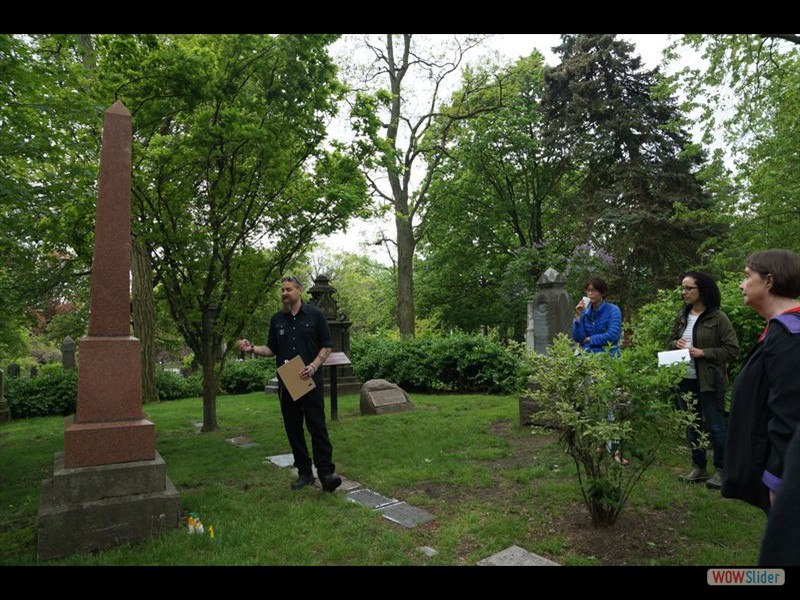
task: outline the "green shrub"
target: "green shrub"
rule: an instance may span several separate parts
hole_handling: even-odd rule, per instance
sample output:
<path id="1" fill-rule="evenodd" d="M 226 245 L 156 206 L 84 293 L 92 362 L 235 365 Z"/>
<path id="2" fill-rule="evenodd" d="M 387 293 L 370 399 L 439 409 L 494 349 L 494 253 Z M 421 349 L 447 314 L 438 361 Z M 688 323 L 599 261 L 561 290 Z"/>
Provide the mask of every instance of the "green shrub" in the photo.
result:
<path id="1" fill-rule="evenodd" d="M 39 375 L 43 375 L 51 373 L 55 373 L 63 371 L 63 365 L 59 362 L 54 362 L 48 363 L 39 366 Z"/>
<path id="2" fill-rule="evenodd" d="M 67 415 L 75 412 L 77 396 L 77 372 L 73 370 L 67 370 L 50 368 L 45 372 L 34 378 L 21 378 L 7 379 L 5 394 L 11 414 L 14 419 L 53 415 Z"/>
<path id="3" fill-rule="evenodd" d="M 605 352 L 595 354 L 575 351 L 575 345 L 564 334 L 559 334 L 546 355 L 531 354 L 534 390 L 528 392 L 539 408 L 537 419 L 553 424 L 561 433 L 561 441 L 576 464 L 578 482 L 594 526 L 609 526 L 614 524 L 630 493 L 645 471 L 651 466 L 664 442 L 678 436 L 692 425 L 692 412 L 673 409 L 675 391 L 684 371 L 683 365 L 658 368 L 654 346 L 644 345 L 624 350 L 618 359 Z M 628 462 L 625 466 L 615 460 L 614 445 Z"/>
<path id="4" fill-rule="evenodd" d="M 228 394 L 243 394 L 263 390 L 270 379 L 275 376 L 276 369 L 274 359 L 257 359 L 231 362 L 226 365 L 220 383 L 221 390 Z"/>
<path id="5" fill-rule="evenodd" d="M 183 397 L 198 397 L 203 395 L 203 379 L 202 372 L 198 371 L 184 378 L 184 384 L 185 388 Z"/>
<path id="6" fill-rule="evenodd" d="M 6 378 L 5 394 L 13 419 L 55 415 L 67 415 L 75 412 L 77 399 L 77 370 L 65 370 L 58 364 L 43 365 L 39 376 L 32 378 Z M 202 395 L 202 375 L 198 373 L 186 378 L 173 372 L 156 370 L 156 383 L 160 400 L 171 400 Z"/>
<path id="7" fill-rule="evenodd" d="M 195 373 L 186 378 L 181 375 L 172 371 L 156 370 L 156 386 L 158 390 L 160 400 L 164 401 L 201 396 L 202 394 L 202 373 Z"/>
<path id="8" fill-rule="evenodd" d="M 522 389 L 526 378 L 526 366 L 517 348 L 508 347 L 479 335 L 458 333 L 440 337 L 412 338 L 394 340 L 373 336 L 352 340 L 351 346 L 354 371 L 362 381 L 379 378 L 388 380 L 409 391 L 431 391 L 509 393 Z"/>

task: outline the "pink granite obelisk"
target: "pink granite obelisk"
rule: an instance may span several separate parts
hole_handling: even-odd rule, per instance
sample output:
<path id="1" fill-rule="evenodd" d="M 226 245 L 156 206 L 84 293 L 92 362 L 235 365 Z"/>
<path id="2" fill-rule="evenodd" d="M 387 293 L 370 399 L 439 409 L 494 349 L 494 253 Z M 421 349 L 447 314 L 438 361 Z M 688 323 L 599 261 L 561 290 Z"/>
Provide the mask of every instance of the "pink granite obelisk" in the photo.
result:
<path id="1" fill-rule="evenodd" d="M 105 113 L 101 154 L 92 277 L 89 331 L 80 341 L 77 408 L 74 420 L 65 429 L 64 467 L 69 468 L 155 459 L 155 429 L 153 423 L 143 417 L 141 391 L 140 341 L 130 335 L 131 204 L 131 145 L 132 135 L 131 114 L 118 100 Z"/>
<path id="2" fill-rule="evenodd" d="M 38 528 L 37 557 L 41 560 L 60 558 L 78 552 L 91 552 L 147 539 L 179 524 L 180 496 L 167 476 L 165 462 L 155 448 L 155 427 L 142 413 L 139 340 L 130 335 L 131 199 L 131 155 L 132 133 L 131 115 L 121 102 L 115 102 L 105 113 L 99 178 L 89 331 L 80 341 L 76 416 L 67 419 L 64 437 L 64 451 L 54 454 L 53 477 L 43 481 L 37 521 Z"/>

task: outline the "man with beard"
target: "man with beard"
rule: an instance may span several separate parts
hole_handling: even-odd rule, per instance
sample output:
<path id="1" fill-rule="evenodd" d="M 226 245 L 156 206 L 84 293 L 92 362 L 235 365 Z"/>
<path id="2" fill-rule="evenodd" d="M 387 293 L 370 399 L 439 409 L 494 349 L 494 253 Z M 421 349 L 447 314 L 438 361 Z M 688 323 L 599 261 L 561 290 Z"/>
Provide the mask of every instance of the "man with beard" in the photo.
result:
<path id="1" fill-rule="evenodd" d="M 285 428 L 294 458 L 294 465 L 298 471 L 298 479 L 290 486 L 295 491 L 315 482 L 303 428 L 304 419 L 312 439 L 313 460 L 324 491 L 332 492 L 341 485 L 342 480 L 335 472 L 335 466 L 332 460 L 332 448 L 325 422 L 324 407 L 322 365 L 332 350 L 331 334 L 324 314 L 317 308 L 301 300 L 303 289 L 301 282 L 295 277 L 284 277 L 281 281 L 281 298 L 284 308 L 272 316 L 267 346 L 255 346 L 247 340 L 238 340 L 237 345 L 242 352 L 251 352 L 259 356 L 275 356 L 278 367 L 299 355 L 305 366 L 299 374 L 304 381 L 312 377 L 317 386 L 295 401 L 280 381 L 278 391 Z"/>

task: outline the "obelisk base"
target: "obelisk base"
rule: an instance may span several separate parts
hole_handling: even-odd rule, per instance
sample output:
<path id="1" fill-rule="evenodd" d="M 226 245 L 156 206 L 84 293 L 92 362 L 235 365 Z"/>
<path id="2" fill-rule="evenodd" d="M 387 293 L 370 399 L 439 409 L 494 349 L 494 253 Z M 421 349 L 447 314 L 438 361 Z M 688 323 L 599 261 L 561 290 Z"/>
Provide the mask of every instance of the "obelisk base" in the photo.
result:
<path id="1" fill-rule="evenodd" d="M 158 452 L 153 460 L 110 465 L 75 468 L 64 468 L 64 453 L 55 453 L 53 478 L 44 481 L 39 507 L 37 557 L 43 561 L 65 557 L 74 553 L 109 549 L 123 543 L 139 542 L 179 525 L 180 505 L 179 494 L 167 476 L 164 462 Z"/>
<path id="2" fill-rule="evenodd" d="M 66 468 L 74 468 L 155 459 L 155 426 L 151 421 L 144 419 L 104 422 L 75 423 L 72 417 L 68 417 L 65 422 L 64 445 L 64 460 Z"/>

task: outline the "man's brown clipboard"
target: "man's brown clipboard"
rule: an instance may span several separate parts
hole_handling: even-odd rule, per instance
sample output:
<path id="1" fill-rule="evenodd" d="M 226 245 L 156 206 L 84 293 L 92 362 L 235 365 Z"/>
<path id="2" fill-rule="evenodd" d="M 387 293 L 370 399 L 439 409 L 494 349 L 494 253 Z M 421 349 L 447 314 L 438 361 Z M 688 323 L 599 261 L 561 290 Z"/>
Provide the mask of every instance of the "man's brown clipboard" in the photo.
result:
<path id="1" fill-rule="evenodd" d="M 316 385 L 312 378 L 304 380 L 300 378 L 300 372 L 304 369 L 305 365 L 299 355 L 297 355 L 289 361 L 278 367 L 277 371 L 286 389 L 290 394 L 294 401 L 296 401 L 310 391 L 316 387 Z"/>

